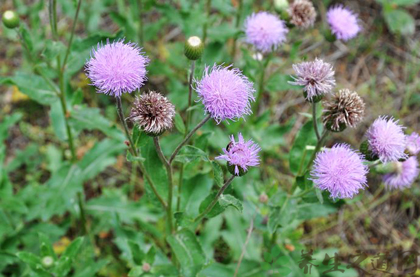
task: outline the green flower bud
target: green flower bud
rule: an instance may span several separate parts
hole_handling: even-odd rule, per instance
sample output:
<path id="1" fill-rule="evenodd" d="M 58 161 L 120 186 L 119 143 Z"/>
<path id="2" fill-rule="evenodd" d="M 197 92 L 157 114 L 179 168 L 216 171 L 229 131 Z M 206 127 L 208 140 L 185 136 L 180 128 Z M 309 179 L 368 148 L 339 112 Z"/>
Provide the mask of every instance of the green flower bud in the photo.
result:
<path id="1" fill-rule="evenodd" d="M 330 29 L 326 29 L 323 33 L 325 38 L 327 41 L 332 43 L 336 41 L 336 36 L 333 34 L 332 33 Z"/>
<path id="2" fill-rule="evenodd" d="M 192 36 L 188 38 L 185 44 L 184 51 L 185 56 L 190 60 L 196 60 L 200 58 L 201 57 L 204 50 L 204 45 L 202 41 L 199 37 L 195 36 Z"/>
<path id="3" fill-rule="evenodd" d="M 375 161 L 379 159 L 379 157 L 377 155 L 373 154 L 369 148 L 369 145 L 367 140 L 366 140 L 361 144 L 360 148 L 360 152 L 364 155 L 366 160 L 369 161 Z"/>
<path id="4" fill-rule="evenodd" d="M 4 12 L 2 18 L 3 23 L 7 28 L 11 29 L 15 28 L 19 26 L 19 17 L 17 13 L 14 11 L 8 10 Z"/>
<path id="5" fill-rule="evenodd" d="M 248 171 L 245 171 L 241 168 L 243 167 L 238 166 L 239 171 L 239 175 L 236 175 L 235 170 L 235 165 L 232 165 L 228 163 L 227 167 L 229 172 L 233 175 L 238 176 L 236 177 L 241 177 L 245 175 Z"/>
<path id="6" fill-rule="evenodd" d="M 54 261 L 53 257 L 49 256 L 44 256 L 46 257 L 43 257 L 41 261 L 42 265 L 46 268 L 50 268 L 54 263 Z"/>
<path id="7" fill-rule="evenodd" d="M 333 128 L 333 125 L 331 121 L 328 121 L 325 125 L 326 129 L 332 132 L 336 132 L 336 133 L 344 131 L 346 128 L 347 127 L 345 123 L 339 123 L 339 128 L 338 130 Z"/>
<path id="8" fill-rule="evenodd" d="M 274 6 L 276 11 L 279 12 L 286 11 L 288 9 L 289 5 L 289 4 L 288 0 L 274 0 Z"/>

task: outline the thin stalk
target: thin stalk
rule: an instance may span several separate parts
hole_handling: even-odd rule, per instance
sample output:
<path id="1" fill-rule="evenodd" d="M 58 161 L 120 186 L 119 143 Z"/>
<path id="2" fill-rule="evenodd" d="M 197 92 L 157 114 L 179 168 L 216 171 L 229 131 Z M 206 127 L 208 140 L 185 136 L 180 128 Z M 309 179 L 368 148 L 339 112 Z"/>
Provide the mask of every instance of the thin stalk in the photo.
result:
<path id="1" fill-rule="evenodd" d="M 61 85 L 61 92 L 59 95 L 59 97 L 63 112 L 64 116 L 65 125 L 68 138 L 69 147 L 71 152 L 72 159 L 72 162 L 76 162 L 77 158 L 73 139 L 72 131 L 68 121 L 69 114 L 67 108 L 64 91 L 64 85 Z M 63 82 L 60 78 L 60 83 L 64 83 Z"/>
<path id="2" fill-rule="evenodd" d="M 210 17 L 211 4 L 211 0 L 207 0 L 206 3 L 206 21 L 204 25 L 203 26 L 203 43 L 206 43 L 207 33 L 209 17 Z"/>
<path id="3" fill-rule="evenodd" d="M 237 29 L 239 28 L 240 20 L 241 13 L 242 9 L 243 0 L 239 0 L 238 3 L 238 7 L 236 13 L 235 24 L 235 28 Z M 237 47 L 237 38 L 236 35 L 233 41 L 231 54 L 233 62 L 235 59 Z"/>
<path id="4" fill-rule="evenodd" d="M 207 115 L 200 123 L 190 131 L 184 139 L 176 148 L 171 156 L 169 160 L 169 162 L 171 165 L 173 161 L 180 150 L 190 139 L 200 127 L 201 127 L 212 117 L 209 115 Z"/>
<path id="5" fill-rule="evenodd" d="M 251 222 L 249 227 L 248 232 L 245 243 L 244 244 L 242 248 L 241 254 L 237 264 L 237 266 L 233 277 L 236 277 L 238 274 L 241 264 L 242 261 L 246 251 L 246 247 L 248 244 L 250 240 L 251 236 L 254 226 L 254 219 L 255 218 L 251 219 Z"/>
<path id="6" fill-rule="evenodd" d="M 191 117 L 191 110 L 188 109 L 191 107 L 192 101 L 192 83 L 194 74 L 195 66 L 195 61 L 191 61 L 191 64 L 190 73 L 188 85 L 189 89 L 188 100 L 187 115 L 184 138 L 188 133 L 189 125 Z"/>
<path id="7" fill-rule="evenodd" d="M 81 5 L 82 0 L 79 0 L 77 5 L 75 17 L 73 22 L 72 29 L 68 45 L 64 60 L 61 68 L 61 72 L 63 73 L 65 69 L 66 64 L 69 56 L 73 39 L 75 31 L 77 21 Z"/>
<path id="8" fill-rule="evenodd" d="M 184 164 L 182 164 L 180 168 L 178 183 L 178 190 L 177 203 L 176 208 L 178 212 L 180 210 L 181 202 L 181 196 L 182 190 L 183 178 L 184 168 Z"/>
<path id="9" fill-rule="evenodd" d="M 315 159 L 316 155 L 319 151 L 323 145 L 325 140 L 326 139 L 328 135 L 328 131 L 325 130 L 322 135 L 319 141 L 318 141 L 314 151 L 310 159 L 310 161 L 307 166 L 304 172 L 305 175 L 306 173 L 312 165 Z"/>
<path id="10" fill-rule="evenodd" d="M 133 142 L 129 131 L 128 128 L 122 109 L 122 104 L 121 99 L 120 97 L 116 97 L 116 102 L 117 112 L 120 120 L 124 128 L 125 133 L 130 145 L 130 151 L 133 156 L 137 156 L 137 152 Z"/>
<path id="11" fill-rule="evenodd" d="M 85 211 L 82 197 L 82 193 L 78 192 L 77 194 L 78 200 L 78 204 L 80 212 L 80 219 L 82 227 L 82 235 L 86 235 L 88 234 L 88 230 L 87 226 L 86 219 Z"/>
<path id="12" fill-rule="evenodd" d="M 170 233 L 173 233 L 174 227 L 173 229 L 172 216 L 172 209 L 173 189 L 172 166 L 171 165 L 166 158 L 161 148 L 159 141 L 159 137 L 154 137 L 153 139 L 156 150 L 159 157 L 162 162 L 166 168 L 167 172 L 169 185 L 168 192 L 168 196 L 167 203 L 168 201 L 167 210 L 167 217 Z"/>
<path id="13" fill-rule="evenodd" d="M 133 157 L 138 157 L 138 154 L 136 149 L 132 141 L 132 139 L 126 122 L 123 115 L 121 99 L 119 96 L 116 101 L 117 111 L 119 118 L 121 122 L 124 127 L 125 134 L 127 139 L 128 140 L 130 145 L 129 150 Z M 138 164 L 140 171 L 146 179 L 147 180 L 150 187 L 157 198 L 162 205 L 164 209 L 168 208 L 166 203 L 160 195 L 157 190 L 150 176 L 147 172 L 142 162 L 138 160 Z"/>
<path id="14" fill-rule="evenodd" d="M 312 105 L 312 110 L 313 124 L 314 128 L 317 138 L 318 142 L 321 138 L 318 127 L 317 120 L 317 116 L 316 112 L 317 108 L 317 103 L 314 102 Z"/>
<path id="15" fill-rule="evenodd" d="M 143 19 L 142 6 L 142 0 L 139 0 L 139 32 L 139 42 L 142 47 L 144 43 Z"/>
<path id="16" fill-rule="evenodd" d="M 52 35 L 54 40 L 56 41 L 58 40 L 57 23 L 57 0 L 49 0 L 49 17 L 51 28 Z"/>
<path id="17" fill-rule="evenodd" d="M 261 72 L 259 81 L 258 85 L 257 96 L 256 100 L 254 104 L 253 110 L 254 116 L 256 116 L 258 112 L 258 110 L 262 96 L 264 92 L 264 82 L 266 71 L 266 69 L 269 63 L 270 59 L 271 56 L 267 56 L 264 62 L 261 62 Z"/>
<path id="18" fill-rule="evenodd" d="M 207 213 L 210 212 L 215 205 L 218 201 L 219 198 L 227 188 L 233 180 L 235 177 L 235 175 L 232 175 L 219 190 L 216 196 L 207 208 L 199 215 L 194 219 L 194 222 L 197 222 L 204 218 Z"/>

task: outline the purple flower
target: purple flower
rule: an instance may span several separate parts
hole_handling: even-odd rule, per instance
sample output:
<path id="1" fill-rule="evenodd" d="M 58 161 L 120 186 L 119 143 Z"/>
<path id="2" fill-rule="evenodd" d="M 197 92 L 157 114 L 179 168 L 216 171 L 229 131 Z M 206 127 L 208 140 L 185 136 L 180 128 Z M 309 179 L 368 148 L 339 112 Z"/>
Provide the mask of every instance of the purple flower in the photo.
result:
<path id="1" fill-rule="evenodd" d="M 386 116 L 382 116 L 377 119 L 374 122 L 368 130 L 366 134 L 369 146 L 369 150 L 375 155 L 383 162 L 387 162 L 396 161 L 400 159 L 406 158 L 408 156 L 404 153 L 406 146 L 406 138 L 402 126 L 398 125 L 398 121 L 393 118 L 387 118 Z"/>
<path id="2" fill-rule="evenodd" d="M 388 189 L 403 189 L 411 186 L 411 184 L 415 181 L 419 174 L 419 164 L 416 157 L 409 157 L 406 161 L 402 162 L 394 162 L 396 166 L 395 172 L 387 174 L 383 176 L 383 180 L 385 184 Z"/>
<path id="3" fill-rule="evenodd" d="M 92 81 L 93 85 L 97 87 L 99 93 L 108 94 L 119 98 L 123 93 L 135 91 L 141 87 L 147 79 L 146 74 L 146 67 L 149 61 L 147 57 L 143 55 L 140 48 L 135 43 L 124 43 L 122 40 L 111 43 L 108 40 L 106 45 L 98 44 L 97 50 L 93 49 L 91 54 L 91 58 L 86 64 L 85 68 L 88 76 Z"/>
<path id="4" fill-rule="evenodd" d="M 286 35 L 288 31 L 284 21 L 281 20 L 276 16 L 267 12 L 261 11 L 263 12 L 254 13 L 246 18 L 245 24 L 246 42 L 255 46 L 256 50 L 266 53 L 270 52 L 278 48 L 279 45 L 283 43 L 286 39 Z"/>
<path id="5" fill-rule="evenodd" d="M 314 182 L 315 186 L 322 190 L 327 190 L 330 192 L 332 199 L 341 198 L 351 198 L 358 193 L 360 189 L 364 189 L 367 185 L 367 179 L 368 167 L 363 164 L 364 160 L 363 156 L 353 150 L 347 144 L 336 144 L 331 149 L 323 151 L 317 154 L 311 174 L 311 180 Z"/>
<path id="6" fill-rule="evenodd" d="M 302 86 L 307 95 L 306 97 L 309 101 L 313 96 L 320 96 L 327 93 L 330 93 L 336 84 L 334 76 L 334 71 L 332 65 L 323 61 L 319 59 L 315 59 L 315 61 L 307 62 L 303 62 L 298 64 L 294 64 L 293 68 L 296 74 L 296 77 L 292 76 L 294 80 L 293 82 L 289 82 L 290 84 Z"/>
<path id="7" fill-rule="evenodd" d="M 214 65 L 210 70 L 210 66 L 206 66 L 202 79 L 200 81 L 194 80 L 195 84 L 195 89 L 205 107 L 206 112 L 219 123 L 226 119 L 234 120 L 236 119 L 252 113 L 250 106 L 250 101 L 255 101 L 253 83 L 248 80 L 248 78 L 243 75 L 239 69 L 235 68 L 231 69 L 231 66 L 225 67 Z"/>
<path id="8" fill-rule="evenodd" d="M 418 154 L 420 151 L 420 135 L 414 132 L 413 133 L 406 137 L 406 143 L 407 141 L 406 149 L 409 154 L 410 155 L 414 156 Z"/>
<path id="9" fill-rule="evenodd" d="M 231 137 L 231 141 L 227 147 L 222 151 L 225 153 L 215 158 L 219 160 L 222 159 L 227 161 L 229 166 L 234 166 L 234 174 L 240 176 L 240 168 L 243 172 L 247 172 L 248 167 L 257 166 L 259 165 L 259 159 L 258 152 L 262 149 L 250 139 L 246 143 L 241 133 L 238 133 L 238 142 L 236 142 L 233 134 Z"/>
<path id="10" fill-rule="evenodd" d="M 331 32 L 335 35 L 337 39 L 341 40 L 346 41 L 353 38 L 360 32 L 361 28 L 358 21 L 359 21 L 358 16 L 349 9 L 341 5 L 336 6 L 332 7 L 328 10 L 327 15 L 327 20 L 331 28 Z"/>

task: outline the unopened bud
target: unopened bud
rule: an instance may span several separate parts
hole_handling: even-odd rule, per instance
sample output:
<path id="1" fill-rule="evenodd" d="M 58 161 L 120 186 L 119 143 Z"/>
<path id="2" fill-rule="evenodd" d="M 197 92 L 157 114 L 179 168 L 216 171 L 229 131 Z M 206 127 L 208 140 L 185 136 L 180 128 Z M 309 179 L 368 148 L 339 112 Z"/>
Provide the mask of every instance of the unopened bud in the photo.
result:
<path id="1" fill-rule="evenodd" d="M 262 193 L 259 197 L 259 201 L 260 203 L 264 203 L 264 204 L 268 202 L 268 196 L 264 193 Z"/>
<path id="2" fill-rule="evenodd" d="M 274 0 L 274 6 L 276 11 L 279 12 L 287 10 L 289 8 L 289 4 L 288 0 Z"/>
<path id="3" fill-rule="evenodd" d="M 151 269 L 151 267 L 149 263 L 144 263 L 142 267 L 142 270 L 145 272 L 149 272 Z"/>
<path id="4" fill-rule="evenodd" d="M 54 259 L 50 256 L 46 256 L 42 258 L 42 262 L 41 260 L 43 266 L 47 268 L 49 268 L 53 265 L 54 261 Z"/>
<path id="5" fill-rule="evenodd" d="M 313 96 L 313 97 L 308 99 L 307 97 L 308 95 L 306 91 L 304 91 L 303 94 L 306 100 L 307 101 L 311 103 L 316 103 L 320 102 L 323 98 L 323 95 L 322 94 Z"/>
<path id="6" fill-rule="evenodd" d="M 17 13 L 14 11 L 8 10 L 4 12 L 2 18 L 3 23 L 7 28 L 12 29 L 13 29 L 19 26 L 19 17 Z"/>
<path id="7" fill-rule="evenodd" d="M 187 40 L 185 44 L 184 51 L 185 56 L 190 60 L 196 60 L 200 58 L 201 57 L 204 50 L 204 44 L 201 39 L 197 36 L 192 36 L 187 39 Z"/>

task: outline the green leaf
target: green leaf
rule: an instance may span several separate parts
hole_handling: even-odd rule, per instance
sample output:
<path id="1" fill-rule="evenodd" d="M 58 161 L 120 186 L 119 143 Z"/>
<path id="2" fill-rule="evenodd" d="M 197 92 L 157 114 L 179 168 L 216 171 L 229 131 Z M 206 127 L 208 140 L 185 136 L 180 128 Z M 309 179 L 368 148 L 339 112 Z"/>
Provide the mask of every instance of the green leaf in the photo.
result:
<path id="1" fill-rule="evenodd" d="M 39 241 L 41 245 L 41 256 L 44 257 L 49 256 L 55 259 L 57 258 L 49 238 L 43 233 L 38 233 L 39 239 Z"/>
<path id="2" fill-rule="evenodd" d="M 297 210 L 296 200 L 290 198 L 283 192 L 279 192 L 271 198 L 269 203 L 271 207 L 272 206 L 269 213 L 268 226 L 270 233 L 274 233 L 279 226 L 285 226 L 294 220 Z"/>
<path id="3" fill-rule="evenodd" d="M 182 134 L 185 134 L 185 126 L 182 118 L 179 113 L 176 113 L 174 121 L 176 129 Z"/>
<path id="4" fill-rule="evenodd" d="M 77 239 L 73 240 L 71 244 L 67 247 L 61 257 L 67 257 L 71 259 L 74 259 L 78 253 L 80 249 L 80 248 L 84 241 L 84 237 L 78 237 Z"/>
<path id="5" fill-rule="evenodd" d="M 392 33 L 402 34 L 403 35 L 410 35 L 414 34 L 415 30 L 415 21 L 413 17 L 407 12 L 405 10 L 399 9 L 394 9 L 396 10 L 391 10 L 384 13 L 385 20 L 387 23 L 388 27 Z"/>
<path id="6" fill-rule="evenodd" d="M 223 172 L 221 167 L 217 162 L 213 161 L 211 161 L 213 172 L 213 177 L 216 184 L 220 187 L 222 187 L 224 183 L 223 176 Z"/>
<path id="7" fill-rule="evenodd" d="M 129 240 L 128 239 L 128 244 L 131 252 L 132 258 L 135 264 L 138 265 L 142 265 L 142 262 L 145 256 L 144 252 L 140 249 L 140 247 L 135 241 Z"/>
<path id="8" fill-rule="evenodd" d="M 14 113 L 11 115 L 6 115 L 2 120 L 0 124 L 0 142 L 3 142 L 8 136 L 8 130 L 14 125 L 22 118 L 22 114 L 20 113 Z"/>
<path id="9" fill-rule="evenodd" d="M 315 191 L 317 197 L 320 203 L 323 204 L 324 200 L 323 202 L 323 198 L 322 193 L 320 189 L 316 188 Z"/>
<path id="10" fill-rule="evenodd" d="M 398 6 L 412 6 L 416 4 L 420 3 L 420 0 L 392 0 L 392 3 Z"/>
<path id="11" fill-rule="evenodd" d="M 240 212 L 242 212 L 243 209 L 242 202 L 238 199 L 231 195 L 227 194 L 226 195 L 222 194 L 219 199 L 219 204 L 225 209 L 230 206 L 234 208 Z"/>
<path id="12" fill-rule="evenodd" d="M 138 277 L 142 275 L 143 273 L 143 271 L 142 266 L 137 266 L 133 267 L 130 271 L 129 270 L 128 277 Z"/>
<path id="13" fill-rule="evenodd" d="M 72 266 L 74 263 L 74 259 L 78 253 L 80 249 L 80 248 L 84 241 L 84 237 L 80 237 L 74 240 L 73 240 L 71 244 L 67 247 L 62 255 L 58 261 L 56 266 L 55 271 L 58 276 L 67 276 L 68 272 L 71 270 Z"/>
<path id="14" fill-rule="evenodd" d="M 203 267 L 206 261 L 206 259 L 200 244 L 197 240 L 196 236 L 190 230 L 184 229 L 174 235 L 170 235 L 167 240 L 181 267 L 181 274 L 186 277 L 195 277 L 197 274 Z"/>
<path id="15" fill-rule="evenodd" d="M 57 138 L 61 141 L 67 141 L 68 137 L 67 136 L 65 121 L 65 119 L 62 108 L 61 104 L 59 101 L 55 101 L 57 102 L 52 103 L 49 115 L 50 115 L 51 123 L 55 134 Z"/>
<path id="16" fill-rule="evenodd" d="M 16 255 L 17 257 L 29 266 L 32 270 L 38 274 L 37 276 L 46 277 L 50 277 L 51 275 L 43 268 L 40 257 L 28 252 L 18 252 Z"/>
<path id="17" fill-rule="evenodd" d="M 216 196 L 218 194 L 215 192 L 213 192 L 207 196 L 202 202 L 200 205 L 199 210 L 200 214 L 208 207 Z M 225 210 L 224 207 L 221 206 L 219 202 L 217 202 L 211 210 L 206 214 L 206 218 L 211 218 L 216 216 L 220 214 Z"/>
<path id="18" fill-rule="evenodd" d="M 42 105 L 48 105 L 53 103 L 58 100 L 58 97 L 54 91 L 46 81 L 42 77 L 32 74 L 18 72 L 15 76 L 1 80 L 5 83 L 16 85 L 22 93 L 26 94 L 28 97 Z"/>
<path id="19" fill-rule="evenodd" d="M 140 156 L 133 156 L 130 151 L 127 151 L 127 153 L 126 157 L 127 161 L 132 162 L 144 162 L 145 160 L 146 159 Z"/>
<path id="20" fill-rule="evenodd" d="M 301 175 L 308 164 L 310 160 L 313 150 L 307 149 L 307 146 L 314 146 L 317 144 L 317 140 L 316 135 L 313 129 L 313 124 L 312 120 L 306 123 L 301 129 L 298 133 L 295 139 L 292 147 L 289 154 L 289 164 L 291 172 L 296 175 Z"/>
<path id="21" fill-rule="evenodd" d="M 175 161 L 177 161 L 185 164 L 193 161 L 198 160 L 209 161 L 208 154 L 202 150 L 196 147 L 189 145 L 187 145 L 182 148 L 177 156 L 176 155 Z"/>

